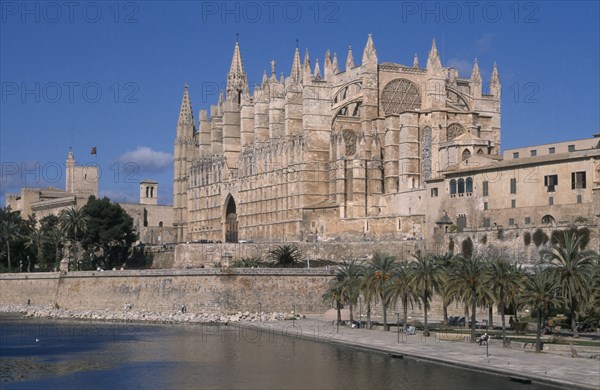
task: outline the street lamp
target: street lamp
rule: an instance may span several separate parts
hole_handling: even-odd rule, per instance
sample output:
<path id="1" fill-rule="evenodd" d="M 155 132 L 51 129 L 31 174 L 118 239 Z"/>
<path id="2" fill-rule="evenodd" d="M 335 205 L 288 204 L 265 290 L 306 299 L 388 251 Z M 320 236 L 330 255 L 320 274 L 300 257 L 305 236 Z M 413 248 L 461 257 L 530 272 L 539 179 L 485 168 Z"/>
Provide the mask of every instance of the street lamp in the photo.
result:
<path id="1" fill-rule="evenodd" d="M 359 326 L 362 327 L 362 302 L 363 296 L 361 293 L 359 296 Z"/>
<path id="2" fill-rule="evenodd" d="M 397 317 L 397 343 L 401 342 L 400 341 L 400 313 L 398 312 L 396 313 Z"/>

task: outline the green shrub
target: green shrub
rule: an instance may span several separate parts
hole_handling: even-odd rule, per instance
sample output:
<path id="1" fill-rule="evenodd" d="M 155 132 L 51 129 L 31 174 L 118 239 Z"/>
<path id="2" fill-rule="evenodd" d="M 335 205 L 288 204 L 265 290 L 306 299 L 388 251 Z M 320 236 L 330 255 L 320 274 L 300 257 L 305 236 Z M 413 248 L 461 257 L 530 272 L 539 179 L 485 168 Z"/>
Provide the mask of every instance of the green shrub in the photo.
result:
<path id="1" fill-rule="evenodd" d="M 543 244 L 547 243 L 549 239 L 548 235 L 543 231 L 539 228 L 534 232 L 532 239 L 533 237 L 533 243 L 537 246 L 535 247 L 539 247 Z"/>
<path id="2" fill-rule="evenodd" d="M 523 237 L 525 246 L 529 246 L 530 245 L 532 240 L 532 236 L 530 232 L 525 232 Z"/>

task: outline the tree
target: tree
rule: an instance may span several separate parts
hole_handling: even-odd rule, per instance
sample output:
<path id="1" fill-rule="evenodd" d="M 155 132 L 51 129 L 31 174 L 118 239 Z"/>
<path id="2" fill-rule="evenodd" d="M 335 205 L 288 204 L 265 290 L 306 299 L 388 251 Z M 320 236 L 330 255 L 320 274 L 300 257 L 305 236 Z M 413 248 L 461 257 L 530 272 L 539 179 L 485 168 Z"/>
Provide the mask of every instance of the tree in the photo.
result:
<path id="1" fill-rule="evenodd" d="M 505 321 L 505 311 L 512 295 L 511 293 L 519 288 L 522 282 L 522 277 L 518 268 L 505 259 L 494 259 L 487 268 L 484 277 L 484 284 L 492 292 L 495 303 L 497 303 L 499 307 L 501 318 L 503 345 L 506 346 Z"/>
<path id="2" fill-rule="evenodd" d="M 591 283 L 590 277 L 593 272 L 593 260 L 596 255 L 593 251 L 582 251 L 580 248 L 582 238 L 574 234 L 564 233 L 564 244 L 557 243 L 550 249 L 540 251 L 540 256 L 552 271 L 553 275 L 559 283 L 562 296 L 563 296 L 570 311 L 571 323 L 571 329 L 573 333 L 573 337 L 579 337 L 577 330 L 578 311 L 581 303 L 587 300 L 592 291 L 590 289 Z"/>
<path id="3" fill-rule="evenodd" d="M 390 304 L 395 308 L 399 300 L 402 302 L 403 316 L 403 324 L 407 326 L 408 320 L 408 306 L 412 306 L 414 302 L 418 300 L 418 295 L 410 282 L 411 280 L 411 269 L 406 262 L 403 262 L 394 268 L 392 282 L 389 287 L 388 292 L 390 296 Z"/>
<path id="4" fill-rule="evenodd" d="M 560 285 L 560 281 L 554 276 L 552 271 L 548 269 L 538 269 L 532 274 L 528 275 L 525 281 L 525 287 L 520 297 L 521 303 L 530 305 L 537 314 L 536 351 L 538 354 L 541 350 L 541 344 L 540 339 L 542 327 L 542 321 L 544 317 L 548 315 L 550 307 L 557 306 L 563 302 L 563 298 L 559 295 Z"/>
<path id="5" fill-rule="evenodd" d="M 470 300 L 471 306 L 471 342 L 475 342 L 476 338 L 475 330 L 476 320 L 476 311 L 478 300 L 478 295 L 485 269 L 485 263 L 483 259 L 475 254 L 470 257 L 457 256 L 447 279 L 451 291 L 462 297 L 465 301 Z"/>
<path id="6" fill-rule="evenodd" d="M 337 285 L 340 289 L 342 301 L 348 304 L 349 308 L 349 314 L 351 323 L 354 320 L 353 315 L 353 306 L 357 303 L 360 292 L 361 284 L 362 280 L 361 279 L 364 273 L 364 268 L 353 260 L 349 262 L 344 261 L 338 268 L 337 267 L 335 280 Z"/>
<path id="7" fill-rule="evenodd" d="M 409 282 L 413 288 L 419 295 L 419 300 L 423 303 L 424 313 L 424 336 L 429 336 L 428 325 L 428 317 L 427 317 L 430 300 L 435 290 L 437 290 L 442 280 L 442 271 L 437 261 L 432 256 L 422 255 L 419 250 L 416 255 L 412 256 L 416 259 L 410 263 L 411 271 L 411 277 Z"/>
<path id="8" fill-rule="evenodd" d="M 341 321 L 341 312 L 343 295 L 341 287 L 338 283 L 336 279 L 332 279 L 329 283 L 328 289 L 322 296 L 323 302 L 330 302 L 334 303 L 336 308 L 337 314 L 337 323 L 339 324 Z"/>
<path id="9" fill-rule="evenodd" d="M 277 247 L 269 252 L 270 257 L 276 262 L 276 264 L 284 267 L 293 266 L 301 257 L 301 253 L 297 247 L 294 245 L 285 244 Z"/>
<path id="10" fill-rule="evenodd" d="M 46 231 L 45 238 L 46 242 L 50 244 L 54 249 L 54 258 L 53 262 L 55 270 L 58 270 L 60 266 L 61 256 L 61 250 L 63 243 L 65 239 L 65 232 L 60 228 L 55 226 Z"/>
<path id="11" fill-rule="evenodd" d="M 130 255 L 132 244 L 136 241 L 137 237 L 133 231 L 133 220 L 123 209 L 119 204 L 113 203 L 106 197 L 100 199 L 90 196 L 82 211 L 87 221 L 87 228 L 82 243 L 90 254 L 102 249 L 105 268 L 109 269 L 123 264 Z"/>
<path id="12" fill-rule="evenodd" d="M 387 323 L 387 308 L 390 302 L 391 298 L 390 294 L 388 293 L 389 287 L 392 283 L 392 278 L 395 267 L 395 258 L 390 255 L 380 253 L 376 253 L 371 260 L 369 276 L 365 286 L 366 289 L 370 290 L 370 297 L 375 297 L 382 302 L 384 330 L 389 330 Z"/>
<path id="13" fill-rule="evenodd" d="M 71 207 L 61 211 L 60 215 L 61 227 L 65 233 L 65 236 L 72 241 L 73 255 L 73 260 L 75 267 L 79 268 L 77 253 L 77 246 L 82 235 L 87 229 L 88 219 L 81 209 L 75 207 Z"/>
<path id="14" fill-rule="evenodd" d="M 449 284 L 447 282 L 448 275 L 450 271 L 453 257 L 452 253 L 447 253 L 443 255 L 435 255 L 433 259 L 437 262 L 440 269 L 441 277 L 441 282 L 438 287 L 438 292 L 442 299 L 442 303 L 443 321 L 444 325 L 448 325 L 448 306 L 454 301 L 456 297 L 452 290 L 449 288 Z"/>
<path id="15" fill-rule="evenodd" d="M 7 253 L 7 260 L 8 272 L 12 272 L 11 262 L 12 264 L 11 253 L 11 243 L 13 243 L 22 237 L 21 229 L 22 231 L 23 221 L 18 212 L 12 212 L 9 207 L 4 209 L 0 209 L 0 237 L 4 243 Z"/>
<path id="16" fill-rule="evenodd" d="M 30 229 L 26 237 L 26 247 L 31 248 L 36 248 L 36 262 L 41 263 L 43 260 L 43 246 L 45 239 L 44 232 L 41 226 L 39 227 L 34 227 Z M 31 263 L 29 261 L 27 271 L 30 272 L 30 267 Z"/>

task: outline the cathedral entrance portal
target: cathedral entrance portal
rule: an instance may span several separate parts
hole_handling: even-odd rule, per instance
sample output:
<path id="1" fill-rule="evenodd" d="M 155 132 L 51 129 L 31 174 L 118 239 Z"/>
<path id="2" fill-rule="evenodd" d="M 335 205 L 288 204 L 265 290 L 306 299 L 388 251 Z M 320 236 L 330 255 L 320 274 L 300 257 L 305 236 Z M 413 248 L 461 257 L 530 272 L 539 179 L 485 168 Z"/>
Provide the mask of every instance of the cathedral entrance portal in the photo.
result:
<path id="1" fill-rule="evenodd" d="M 235 201 L 231 195 L 229 195 L 226 201 L 226 213 L 225 236 L 225 242 L 232 243 L 238 243 L 238 224 Z"/>

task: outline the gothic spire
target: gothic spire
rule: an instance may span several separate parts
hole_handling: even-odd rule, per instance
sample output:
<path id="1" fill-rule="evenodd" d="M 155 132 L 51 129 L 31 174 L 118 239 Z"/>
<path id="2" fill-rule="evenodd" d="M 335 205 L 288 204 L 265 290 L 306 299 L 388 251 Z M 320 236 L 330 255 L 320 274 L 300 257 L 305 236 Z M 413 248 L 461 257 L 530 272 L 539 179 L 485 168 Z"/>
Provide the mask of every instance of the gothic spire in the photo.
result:
<path id="1" fill-rule="evenodd" d="M 432 47 L 428 57 L 427 66 L 428 69 L 437 70 L 441 70 L 442 68 L 441 63 L 435 41 L 435 37 L 432 42 Z"/>
<path id="2" fill-rule="evenodd" d="M 227 85 L 226 94 L 228 99 L 233 99 L 239 103 L 239 97 L 247 85 L 247 78 L 243 66 L 242 59 L 240 51 L 239 42 L 236 41 L 233 56 L 229 72 L 227 76 Z"/>
<path id="3" fill-rule="evenodd" d="M 302 78 L 302 73 L 300 57 L 299 50 L 297 46 L 296 48 L 291 71 L 290 75 L 292 80 L 295 82 L 300 82 Z"/>
<path id="4" fill-rule="evenodd" d="M 323 78 L 321 76 L 319 62 L 318 57 L 316 60 L 316 63 L 314 71 L 314 75 L 315 79 L 319 79 Z"/>
<path id="5" fill-rule="evenodd" d="M 478 61 L 475 57 L 474 64 L 471 76 L 471 81 L 476 83 L 481 84 L 481 76 L 478 64 Z"/>
<path id="6" fill-rule="evenodd" d="M 419 62 L 418 56 L 416 52 L 414 55 L 413 64 L 413 68 L 418 68 L 420 67 Z"/>
<path id="7" fill-rule="evenodd" d="M 303 72 L 303 81 L 306 83 L 310 83 L 311 77 L 311 69 L 310 62 L 309 53 L 308 49 L 306 49 L 303 67 L 304 67 Z"/>
<path id="8" fill-rule="evenodd" d="M 376 64 L 378 59 L 372 38 L 372 34 L 368 34 L 368 38 L 367 42 L 363 51 L 362 61 L 362 65 L 369 64 Z"/>
<path id="9" fill-rule="evenodd" d="M 494 62 L 492 75 L 491 78 L 491 83 L 497 83 L 499 86 L 500 82 L 500 81 L 498 73 L 497 66 L 496 62 Z"/>
<path id="10" fill-rule="evenodd" d="M 324 76 L 325 80 L 330 80 L 330 79 L 332 75 L 332 67 L 331 54 L 329 48 L 326 52 L 324 62 Z"/>
<path id="11" fill-rule="evenodd" d="M 494 62 L 493 70 L 490 83 L 490 93 L 495 96 L 498 97 L 500 96 L 501 86 L 496 63 Z"/>
<path id="12" fill-rule="evenodd" d="M 339 73 L 338 61 L 336 52 L 334 52 L 333 60 L 332 65 L 333 74 L 335 74 Z"/>
<path id="13" fill-rule="evenodd" d="M 188 87 L 187 82 L 184 87 L 184 91 L 181 104 L 178 123 L 181 126 L 190 126 L 194 127 L 194 122 L 193 111 L 188 91 Z"/>
<path id="14" fill-rule="evenodd" d="M 276 72 L 275 68 L 276 62 L 275 60 L 271 60 L 270 62 L 271 66 L 271 74 L 270 81 L 274 81 L 275 82 L 277 81 Z"/>
<path id="15" fill-rule="evenodd" d="M 352 49 L 351 46 L 349 46 L 348 51 L 348 53 L 346 61 L 346 66 L 345 70 L 347 71 L 354 67 L 354 61 L 352 53 Z"/>
<path id="16" fill-rule="evenodd" d="M 74 159 L 74 155 L 72 151 L 72 146 L 69 146 L 68 158 L 67 156 L 67 158 L 71 160 Z"/>
<path id="17" fill-rule="evenodd" d="M 267 72 L 266 69 L 263 72 L 262 82 L 262 86 L 266 85 L 268 82 Z"/>

